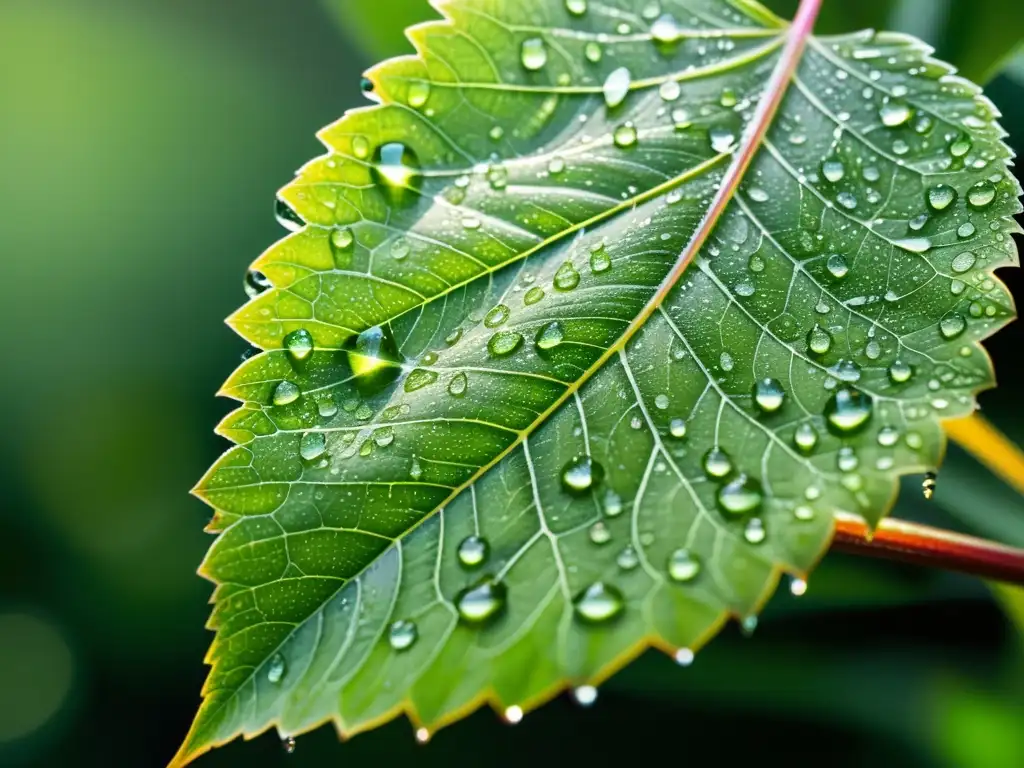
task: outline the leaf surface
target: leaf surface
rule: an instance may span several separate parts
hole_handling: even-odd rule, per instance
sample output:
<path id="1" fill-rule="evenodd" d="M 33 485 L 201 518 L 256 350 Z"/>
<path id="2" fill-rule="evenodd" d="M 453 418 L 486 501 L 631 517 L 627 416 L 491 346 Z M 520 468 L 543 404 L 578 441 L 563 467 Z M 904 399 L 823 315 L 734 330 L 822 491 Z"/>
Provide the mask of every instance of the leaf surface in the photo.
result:
<path id="1" fill-rule="evenodd" d="M 253 297 L 229 322 L 263 352 L 244 362 L 222 390 L 243 403 L 217 430 L 235 443 L 195 489 L 217 511 L 209 529 L 219 534 L 200 571 L 217 583 L 210 627 L 216 631 L 201 711 L 175 762 L 184 763 L 216 744 L 276 727 L 285 738 L 331 719 L 346 736 L 407 712 L 422 739 L 488 700 L 512 721 L 568 686 L 594 686 L 650 644 L 688 660 L 729 616 L 753 618 L 784 572 L 804 576 L 828 545 L 836 512 L 878 520 L 892 504 L 899 475 L 935 468 L 944 449 L 939 419 L 969 413 L 993 372 L 978 342 L 1012 317 L 1012 300 L 991 269 L 1015 262 L 1012 215 L 1020 208 L 994 106 L 912 39 L 888 33 L 809 39 L 810 12 L 789 26 L 747 0 L 647 3 L 450 0 L 441 20 L 409 30 L 419 55 L 389 61 L 369 73 L 381 105 L 351 112 L 319 134 L 328 149 L 280 193 L 279 218 L 295 231 L 258 259 L 248 279 Z"/>

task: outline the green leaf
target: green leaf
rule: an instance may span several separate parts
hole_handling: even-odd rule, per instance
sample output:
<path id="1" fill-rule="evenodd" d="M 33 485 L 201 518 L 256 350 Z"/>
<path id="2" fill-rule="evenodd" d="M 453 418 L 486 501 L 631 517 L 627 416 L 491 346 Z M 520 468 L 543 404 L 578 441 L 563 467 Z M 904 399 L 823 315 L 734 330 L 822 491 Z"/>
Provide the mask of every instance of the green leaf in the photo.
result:
<path id="1" fill-rule="evenodd" d="M 978 342 L 1011 319 L 1012 301 L 991 270 L 1017 260 L 1011 237 L 1019 193 L 993 105 L 910 38 L 889 33 L 808 39 L 807 13 L 790 27 L 748 0 L 662 3 L 617 0 L 600 4 L 453 0 L 442 5 L 446 19 L 410 31 L 419 55 L 389 61 L 369 73 L 381 105 L 352 111 L 319 134 L 328 149 L 280 193 L 279 218 L 294 231 L 257 260 L 248 281 L 253 298 L 229 320 L 238 333 L 265 351 L 243 363 L 222 390 L 243 403 L 217 430 L 235 443 L 195 489 L 217 510 L 209 529 L 219 534 L 200 571 L 217 583 L 205 700 L 177 764 L 241 734 L 251 737 L 274 725 L 289 738 L 331 719 L 345 735 L 407 712 L 422 739 L 487 701 L 513 720 L 570 686 L 596 685 L 650 644 L 686 661 L 731 616 L 753 618 L 785 571 L 803 577 L 827 548 L 837 511 L 879 520 L 895 499 L 898 475 L 935 468 L 944 447 L 939 419 L 969 413 L 993 372 Z"/>

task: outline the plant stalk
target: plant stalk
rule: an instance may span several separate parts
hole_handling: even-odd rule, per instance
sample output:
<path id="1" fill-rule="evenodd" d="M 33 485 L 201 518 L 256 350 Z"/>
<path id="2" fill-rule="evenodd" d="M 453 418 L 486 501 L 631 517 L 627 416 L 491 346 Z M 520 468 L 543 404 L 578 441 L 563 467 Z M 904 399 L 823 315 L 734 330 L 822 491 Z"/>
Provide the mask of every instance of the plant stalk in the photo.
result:
<path id="1" fill-rule="evenodd" d="M 962 573 L 1011 584 L 1024 585 L 1024 550 L 969 536 L 897 519 L 886 518 L 873 532 L 863 518 L 847 515 L 837 515 L 832 549 L 858 555 L 885 559 Z"/>

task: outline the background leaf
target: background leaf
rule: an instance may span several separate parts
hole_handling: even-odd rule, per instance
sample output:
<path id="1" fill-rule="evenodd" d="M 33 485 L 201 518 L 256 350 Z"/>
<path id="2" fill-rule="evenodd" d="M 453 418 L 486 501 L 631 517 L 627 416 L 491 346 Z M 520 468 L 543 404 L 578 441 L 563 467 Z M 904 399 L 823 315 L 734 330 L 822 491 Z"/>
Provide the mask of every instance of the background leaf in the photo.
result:
<path id="1" fill-rule="evenodd" d="M 854 510 L 874 521 L 892 501 L 895 474 L 934 467 L 942 447 L 937 418 L 970 412 L 973 392 L 991 382 L 988 361 L 973 344 L 1009 318 L 1012 303 L 989 271 L 1015 258 L 1009 234 L 1019 188 L 1002 170 L 1008 156 L 989 104 L 905 37 L 859 35 L 813 43 L 737 197 L 727 179 L 745 141 L 762 142 L 756 111 L 785 38 L 773 18 L 751 6 L 745 15 L 711 2 L 681 28 L 672 17 L 635 19 L 547 7 L 480 14 L 471 2 L 445 6 L 462 32 L 440 23 L 415 31 L 422 59 L 396 59 L 372 74 L 382 108 L 353 112 L 320 135 L 333 153 L 308 165 L 282 195 L 279 218 L 299 230 L 260 258 L 252 285 L 272 284 L 231 319 L 238 332 L 269 352 L 244 363 L 224 391 L 247 403 L 223 422 L 219 431 L 239 443 L 204 479 L 198 492 L 219 510 L 211 528 L 222 532 L 203 568 L 219 585 L 209 694 L 182 756 L 277 722 L 283 734 L 300 732 L 331 716 L 344 731 L 358 730 L 404 709 L 429 732 L 488 698 L 514 720 L 565 684 L 596 684 L 646 642 L 677 652 L 684 662 L 728 614 L 750 617 L 767 596 L 780 568 L 804 574 L 827 544 L 834 510 Z M 682 250 L 703 249 L 675 290 L 656 292 Z M 731 202 L 705 244 L 701 220 L 721 187 Z"/>

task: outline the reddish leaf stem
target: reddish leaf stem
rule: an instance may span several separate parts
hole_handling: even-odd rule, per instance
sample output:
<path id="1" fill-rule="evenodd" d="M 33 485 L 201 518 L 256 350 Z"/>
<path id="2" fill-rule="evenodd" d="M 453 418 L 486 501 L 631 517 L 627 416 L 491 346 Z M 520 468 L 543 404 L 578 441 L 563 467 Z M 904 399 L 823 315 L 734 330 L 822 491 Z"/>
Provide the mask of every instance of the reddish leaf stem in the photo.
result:
<path id="1" fill-rule="evenodd" d="M 1024 585 L 1024 550 L 973 537 L 897 519 L 884 519 L 873 533 L 865 521 L 856 517 L 836 516 L 837 529 L 832 545 L 832 549 L 859 555 L 939 568 L 1003 582 Z"/>

